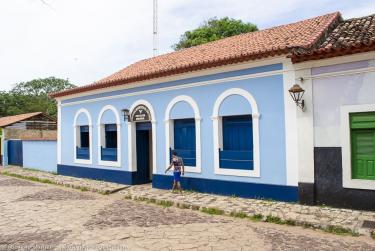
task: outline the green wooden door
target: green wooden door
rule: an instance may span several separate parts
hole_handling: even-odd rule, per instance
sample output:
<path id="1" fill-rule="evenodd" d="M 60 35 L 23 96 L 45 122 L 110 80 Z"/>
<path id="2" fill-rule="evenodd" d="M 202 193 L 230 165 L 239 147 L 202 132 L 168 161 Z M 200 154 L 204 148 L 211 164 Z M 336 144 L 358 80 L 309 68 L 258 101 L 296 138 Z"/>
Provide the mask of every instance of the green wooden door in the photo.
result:
<path id="1" fill-rule="evenodd" d="M 355 114 L 351 114 L 351 136 L 352 158 L 352 179 L 362 179 L 375 180 L 375 113 L 357 113 Z"/>

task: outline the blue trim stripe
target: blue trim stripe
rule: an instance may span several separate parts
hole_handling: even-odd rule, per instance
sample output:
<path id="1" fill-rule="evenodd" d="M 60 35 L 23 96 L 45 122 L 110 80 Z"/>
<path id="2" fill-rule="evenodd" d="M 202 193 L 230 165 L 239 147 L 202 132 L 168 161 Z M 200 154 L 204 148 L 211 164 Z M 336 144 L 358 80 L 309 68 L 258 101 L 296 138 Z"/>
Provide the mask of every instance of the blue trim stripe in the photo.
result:
<path id="1" fill-rule="evenodd" d="M 298 187 L 290 186 L 275 185 L 251 183 L 230 181 L 217 180 L 186 177 L 182 176 L 181 184 L 184 189 L 207 193 L 211 193 L 230 196 L 234 195 L 240 197 L 247 198 L 270 199 L 289 202 L 298 202 Z M 153 187 L 161 189 L 171 189 L 173 180 L 173 176 L 161 175 L 153 175 Z"/>
<path id="2" fill-rule="evenodd" d="M 118 183 L 121 184 L 129 184 L 127 185 L 133 184 L 133 173 L 124 171 L 112 170 L 93 168 L 83 167 L 79 166 L 57 165 L 57 173 L 60 175 L 71 176 L 81 178 L 86 178 L 105 181 Z"/>

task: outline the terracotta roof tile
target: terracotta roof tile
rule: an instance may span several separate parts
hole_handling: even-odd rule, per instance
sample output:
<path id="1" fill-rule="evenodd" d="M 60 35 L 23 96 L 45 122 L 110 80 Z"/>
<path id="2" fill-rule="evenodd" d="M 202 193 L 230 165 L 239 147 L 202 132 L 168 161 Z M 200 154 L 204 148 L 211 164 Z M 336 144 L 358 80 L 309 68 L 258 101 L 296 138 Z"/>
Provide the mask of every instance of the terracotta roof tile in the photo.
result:
<path id="1" fill-rule="evenodd" d="M 337 12 L 294 23 L 279 26 L 255 32 L 247 33 L 223 39 L 197 46 L 139 61 L 95 83 L 51 94 L 52 97 L 59 97 L 82 92 L 151 79 L 214 67 L 257 59 L 261 58 L 289 53 L 292 48 L 303 48 L 307 49 L 313 46 L 332 24 L 337 22 L 342 16 Z"/>
<path id="2" fill-rule="evenodd" d="M 35 113 L 30 113 L 15 115 L 14 116 L 2 117 L 0 119 L 0 127 L 4 127 L 20 121 L 22 121 L 29 118 L 34 117 L 34 116 L 42 114 L 42 112 L 33 112 Z"/>
<path id="3" fill-rule="evenodd" d="M 350 54 L 375 50 L 375 14 L 373 15 L 345 20 L 340 22 L 333 31 L 328 34 L 323 41 L 310 50 L 300 49 L 294 51 L 292 58 L 293 62 L 298 62 L 325 58 Z"/>

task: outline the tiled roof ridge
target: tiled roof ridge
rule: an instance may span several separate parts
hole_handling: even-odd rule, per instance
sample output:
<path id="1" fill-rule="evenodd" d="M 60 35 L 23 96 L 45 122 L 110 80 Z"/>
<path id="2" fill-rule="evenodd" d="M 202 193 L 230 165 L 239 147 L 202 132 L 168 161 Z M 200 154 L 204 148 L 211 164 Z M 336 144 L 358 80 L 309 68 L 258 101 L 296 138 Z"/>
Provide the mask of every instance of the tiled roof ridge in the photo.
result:
<path id="1" fill-rule="evenodd" d="M 334 23 L 342 17 L 339 11 L 295 22 L 272 27 L 266 29 L 225 38 L 200 45 L 168 53 L 152 58 L 143 59 L 127 66 L 113 74 L 94 83 L 55 93 L 50 94 L 51 97 L 58 97 L 98 89 L 111 87 L 117 85 L 141 81 L 184 73 L 231 64 L 273 56 L 291 53 L 293 48 L 299 47 L 306 50 L 313 47 Z M 220 52 L 220 46 L 225 46 L 228 44 L 238 44 L 239 47 L 231 53 L 224 50 Z M 188 58 L 190 53 L 196 56 L 203 53 L 201 60 L 180 60 L 184 57 Z M 292 40 L 286 35 L 295 33 L 295 39 Z M 267 39 L 272 39 L 273 36 L 275 40 L 268 43 Z M 304 23 L 306 24 L 308 28 L 304 29 Z M 301 38 L 296 34 L 302 34 Z M 214 54 L 206 54 L 210 51 Z M 309 31 L 314 33 L 309 35 Z"/>
<path id="2" fill-rule="evenodd" d="M 353 22 L 363 20 L 371 19 L 373 29 L 375 26 L 375 14 L 370 15 L 342 20 L 340 22 L 330 34 L 330 36 L 325 37 L 321 43 L 318 43 L 316 47 L 311 50 L 295 50 L 291 56 L 293 62 L 295 63 L 312 60 L 322 59 L 336 56 L 340 56 L 353 54 L 358 53 L 371 51 L 375 50 L 375 40 L 374 31 L 372 31 L 373 36 L 367 41 L 360 36 L 360 40 L 349 43 L 344 46 L 340 44 L 337 45 L 330 43 L 329 39 L 334 39 L 341 35 L 346 35 L 353 30 L 345 30 L 345 26 Z M 369 33 L 362 31 L 358 31 L 358 33 Z M 354 27 L 359 24 L 353 24 Z M 339 32 L 343 32 L 340 35 Z M 341 38 L 340 37 L 336 42 Z"/>

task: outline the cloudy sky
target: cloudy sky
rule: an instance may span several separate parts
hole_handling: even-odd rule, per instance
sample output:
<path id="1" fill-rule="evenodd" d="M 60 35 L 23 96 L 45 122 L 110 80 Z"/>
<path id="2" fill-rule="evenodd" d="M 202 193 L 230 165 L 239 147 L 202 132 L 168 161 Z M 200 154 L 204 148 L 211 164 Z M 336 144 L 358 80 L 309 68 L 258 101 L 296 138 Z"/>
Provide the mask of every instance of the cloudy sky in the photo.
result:
<path id="1" fill-rule="evenodd" d="M 152 0 L 12 0 L 0 0 L 0 90 L 9 90 L 15 83 L 33 79 L 54 76 L 66 79 L 77 85 L 84 85 L 100 79 L 138 60 L 152 56 Z M 219 17 L 228 16 L 257 24 L 260 29 L 266 28 L 340 10 L 345 18 L 362 16 L 375 13 L 375 0 L 316 0 L 312 1 L 298 0 L 159 0 L 159 54 L 171 51 L 171 45 L 177 42 L 179 37 L 184 31 L 195 28 L 204 20 L 215 16 Z"/>

